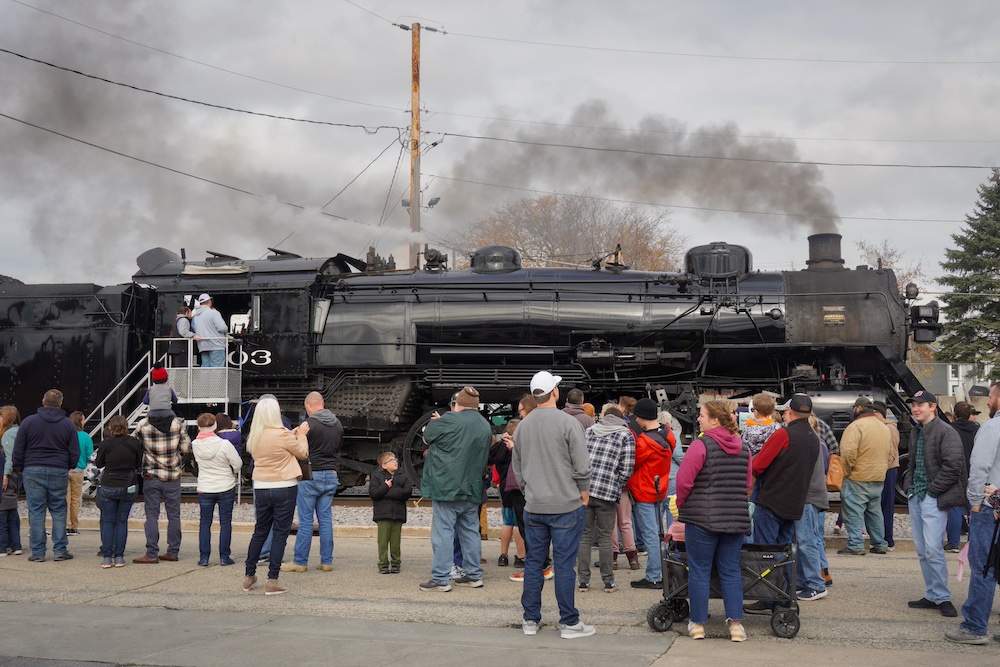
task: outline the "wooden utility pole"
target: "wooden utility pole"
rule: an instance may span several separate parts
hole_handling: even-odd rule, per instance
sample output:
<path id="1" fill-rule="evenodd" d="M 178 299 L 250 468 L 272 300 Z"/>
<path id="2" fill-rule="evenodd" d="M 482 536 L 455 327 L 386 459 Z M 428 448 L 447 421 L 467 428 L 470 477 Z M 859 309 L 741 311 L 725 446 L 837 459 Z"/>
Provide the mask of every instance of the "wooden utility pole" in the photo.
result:
<path id="1" fill-rule="evenodd" d="M 411 133 L 410 139 L 411 157 L 410 203 L 409 209 L 411 240 L 409 244 L 409 266 L 418 269 L 420 248 L 417 236 L 421 229 L 420 217 L 421 211 L 420 172 L 420 37 L 421 27 L 419 23 L 411 24 L 412 43 L 411 68 L 412 66 Z"/>

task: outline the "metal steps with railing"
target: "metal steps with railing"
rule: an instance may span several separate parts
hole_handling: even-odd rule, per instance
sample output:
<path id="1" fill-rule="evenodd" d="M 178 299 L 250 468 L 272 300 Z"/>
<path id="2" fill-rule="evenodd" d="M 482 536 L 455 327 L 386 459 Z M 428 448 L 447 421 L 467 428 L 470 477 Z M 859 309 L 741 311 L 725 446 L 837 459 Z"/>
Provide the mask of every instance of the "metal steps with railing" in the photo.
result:
<path id="1" fill-rule="evenodd" d="M 154 365 L 161 364 L 167 367 L 170 376 L 169 384 L 177 396 L 179 404 L 240 404 L 242 397 L 242 354 L 236 354 L 236 363 L 219 368 L 205 368 L 194 365 L 193 340 L 184 338 L 155 338 L 152 350 L 145 353 L 124 376 L 99 405 L 88 415 L 85 423 L 90 427 L 88 431 L 92 438 L 100 435 L 112 416 L 123 415 L 131 408 L 127 416 L 130 430 L 135 428 L 146 416 L 149 407 L 141 402 L 141 398 L 152 384 L 150 374 Z M 167 347 L 171 341 L 180 341 L 188 345 L 187 366 L 171 367 L 168 362 Z"/>

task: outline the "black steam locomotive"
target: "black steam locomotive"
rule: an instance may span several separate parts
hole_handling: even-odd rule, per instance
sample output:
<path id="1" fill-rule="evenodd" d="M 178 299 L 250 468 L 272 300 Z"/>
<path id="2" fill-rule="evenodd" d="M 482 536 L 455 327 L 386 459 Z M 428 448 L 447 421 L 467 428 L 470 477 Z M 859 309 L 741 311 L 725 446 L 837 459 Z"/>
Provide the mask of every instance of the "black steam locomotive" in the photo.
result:
<path id="1" fill-rule="evenodd" d="M 515 249 L 497 246 L 475 251 L 469 270 L 448 270 L 445 256 L 429 250 L 421 270 L 390 271 L 371 254 L 366 262 L 343 255 L 312 260 L 278 250 L 265 259 L 252 261 L 215 253 L 203 262 L 189 262 L 161 247 L 141 254 L 133 283 L 104 288 L 93 285 L 0 285 L 0 400 L 31 412 L 46 388 L 57 386 L 66 393 L 66 408 L 87 410 L 125 387 L 115 387 L 149 348 L 154 337 L 167 335 L 177 309 L 207 291 L 236 334 L 229 359 L 241 366 L 243 400 L 272 392 L 286 411 L 298 414 L 307 391 L 320 391 L 346 428 L 342 484 L 362 482 L 379 452 L 389 448 L 401 455 L 406 471 L 418 480 L 424 448 L 420 433 L 434 409 L 446 404 L 455 389 L 468 384 L 479 389 L 487 416 L 506 417 L 538 369 L 550 369 L 597 404 L 622 395 L 653 396 L 680 419 L 687 434 L 694 430 L 698 399 L 705 393 L 741 397 L 767 389 L 783 396 L 800 390 L 812 394 L 817 411 L 839 431 L 850 421 L 850 405 L 860 393 L 886 400 L 904 415 L 900 396 L 922 388 L 905 363 L 908 341 L 931 342 L 937 334 L 936 308 L 909 306 L 917 290 L 900 295 L 891 269 L 845 268 L 836 233 L 810 236 L 810 258 L 804 271 L 754 272 L 751 253 L 744 247 L 718 242 L 688 250 L 683 273 L 638 272 L 614 262 L 583 269 L 524 268 Z"/>

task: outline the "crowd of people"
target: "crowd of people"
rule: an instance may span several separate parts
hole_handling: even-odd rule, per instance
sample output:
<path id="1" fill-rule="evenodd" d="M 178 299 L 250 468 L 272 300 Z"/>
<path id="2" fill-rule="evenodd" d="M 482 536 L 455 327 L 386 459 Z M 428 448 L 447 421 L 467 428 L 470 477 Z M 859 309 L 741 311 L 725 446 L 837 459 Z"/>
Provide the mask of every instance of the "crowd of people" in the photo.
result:
<path id="1" fill-rule="evenodd" d="M 389 575 L 401 572 L 400 536 L 413 486 L 432 503 L 430 578 L 419 589 L 447 593 L 453 586 L 484 587 L 481 514 L 490 482 L 500 489 L 504 522 L 499 566 L 509 566 L 509 543 L 515 543 L 515 564 L 524 567 L 509 578 L 522 582 L 523 633 L 534 636 L 542 621 L 541 593 L 546 580 L 554 580 L 561 636 L 570 639 L 594 635 L 595 629 L 581 620 L 574 595 L 590 592 L 594 546 L 603 592 L 616 594 L 619 553 L 632 571 L 641 569 L 639 554 L 648 551 L 643 576 L 631 582 L 632 588 L 661 590 L 664 576 L 658 545 L 666 525 L 670 539 L 684 542 L 688 568 L 689 636 L 704 639 L 712 573 L 717 572 L 731 641 L 746 641 L 743 613 L 771 613 L 773 601 L 745 602 L 739 561 L 745 544 L 798 545 L 796 598 L 803 603 L 824 598 L 833 582 L 826 556 L 824 529 L 831 472 L 839 467 L 846 556 L 883 555 L 894 549 L 892 505 L 899 463 L 900 432 L 887 405 L 862 396 L 853 404 L 854 418 L 838 442 L 827 422 L 815 418 L 811 396 L 798 393 L 780 407 L 769 393 L 755 396 L 741 433 L 736 403 L 712 399 L 701 404 L 694 441 L 682 449 L 675 420 L 651 399 L 623 397 L 594 410 L 579 389 L 570 389 L 560 410 L 561 377 L 540 370 L 518 405 L 518 414 L 499 436 L 480 411 L 482 398 L 473 386 L 456 391 L 445 413 L 433 413 L 422 434 L 427 448 L 421 480 L 407 479 L 394 452 L 381 452 L 368 486 L 377 530 L 377 570 Z M 146 565 L 178 560 L 181 545 L 180 490 L 183 457 L 191 451 L 198 467 L 199 566 L 211 564 L 211 529 L 218 511 L 218 564 L 232 566 L 232 515 L 244 448 L 251 458 L 256 522 L 246 557 L 242 589 L 248 593 L 258 586 L 257 565 L 267 563 L 266 596 L 286 593 L 280 572 L 307 572 L 313 531 L 299 529 L 289 562 L 284 557 L 295 513 L 306 527 L 315 520 L 319 527 L 319 572 L 333 571 L 332 501 L 336 492 L 344 428 L 315 391 L 302 401 L 306 419 L 294 428 L 270 394 L 254 402 L 239 431 L 226 414 L 201 414 L 195 439 L 174 412 L 165 369 L 155 369 L 147 399 L 152 410 L 131 433 L 124 417 L 113 417 L 97 450 L 102 568 L 124 568 L 129 514 L 141 484 L 145 509 L 145 553 L 131 562 Z M 912 534 L 925 585 L 923 596 L 908 605 L 958 617 L 947 583 L 946 550 L 958 549 L 963 522 L 968 525 L 969 590 L 959 627 L 945 636 L 950 642 L 985 644 L 1000 557 L 995 528 L 1000 517 L 1000 382 L 989 393 L 990 420 L 981 428 L 970 419 L 979 413 L 968 403 L 956 404 L 954 424 L 940 417 L 935 395 L 921 390 L 908 399 L 913 420 L 901 485 L 908 498 Z M 0 409 L 4 477 L 0 511 L 0 556 L 23 554 L 16 494 L 23 488 L 28 507 L 30 561 L 44 562 L 47 555 L 46 514 L 50 515 L 54 561 L 72 560 L 67 537 L 77 530 L 80 485 L 76 480 L 95 447 L 83 429 L 83 413 L 65 414 L 59 390 L 49 390 L 35 414 L 23 420 L 12 405 Z M 161 503 L 167 517 L 166 547 L 160 548 L 159 520 Z"/>

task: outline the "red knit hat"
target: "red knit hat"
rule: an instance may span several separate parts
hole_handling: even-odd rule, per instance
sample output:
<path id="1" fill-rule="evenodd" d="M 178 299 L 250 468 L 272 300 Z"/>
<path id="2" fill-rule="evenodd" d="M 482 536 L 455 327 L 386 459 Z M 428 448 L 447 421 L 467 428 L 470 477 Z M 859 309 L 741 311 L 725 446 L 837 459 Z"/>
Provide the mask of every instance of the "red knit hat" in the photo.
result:
<path id="1" fill-rule="evenodd" d="M 158 383 L 166 382 L 168 378 L 168 373 L 166 369 L 162 367 L 157 367 L 152 370 L 151 374 L 151 378 L 153 382 Z"/>

